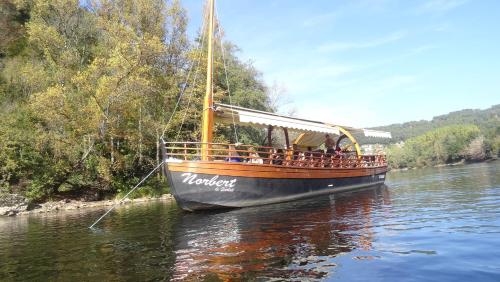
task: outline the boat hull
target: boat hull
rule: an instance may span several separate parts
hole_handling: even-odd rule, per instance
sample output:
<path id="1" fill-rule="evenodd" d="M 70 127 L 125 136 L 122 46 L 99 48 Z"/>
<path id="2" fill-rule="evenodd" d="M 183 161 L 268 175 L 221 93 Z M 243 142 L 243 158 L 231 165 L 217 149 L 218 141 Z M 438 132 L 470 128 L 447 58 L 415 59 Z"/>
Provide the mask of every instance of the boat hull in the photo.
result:
<path id="1" fill-rule="evenodd" d="M 227 208 L 236 208 L 269 204 L 289 201 L 338 192 L 357 189 L 382 184 L 385 179 L 386 167 L 349 169 L 301 168 L 290 168 L 273 166 L 231 163 L 221 163 L 178 161 L 174 162 L 167 162 L 164 171 L 171 187 L 172 193 L 180 207 L 190 211 L 206 209 Z"/>

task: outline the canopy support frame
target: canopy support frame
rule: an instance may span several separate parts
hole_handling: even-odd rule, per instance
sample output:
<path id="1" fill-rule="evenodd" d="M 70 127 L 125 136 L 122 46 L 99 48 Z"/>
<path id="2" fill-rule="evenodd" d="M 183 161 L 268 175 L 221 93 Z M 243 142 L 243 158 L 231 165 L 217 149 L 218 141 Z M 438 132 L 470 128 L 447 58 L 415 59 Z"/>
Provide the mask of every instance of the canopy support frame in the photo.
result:
<path id="1" fill-rule="evenodd" d="M 271 147 L 272 147 L 272 136 L 273 126 L 271 125 L 268 126 L 267 134 L 268 146 Z"/>
<path id="2" fill-rule="evenodd" d="M 290 144 L 289 137 L 288 128 L 284 127 L 282 127 L 284 133 L 286 146 L 286 149 L 290 149 Z"/>
<path id="3" fill-rule="evenodd" d="M 336 147 L 338 147 L 341 140 L 345 138 L 346 137 L 351 141 L 355 148 L 357 157 L 359 158 L 361 155 L 361 149 L 357 141 L 351 133 L 345 129 L 340 126 L 337 126 L 338 130 L 343 133 L 338 139 L 336 145 Z"/>

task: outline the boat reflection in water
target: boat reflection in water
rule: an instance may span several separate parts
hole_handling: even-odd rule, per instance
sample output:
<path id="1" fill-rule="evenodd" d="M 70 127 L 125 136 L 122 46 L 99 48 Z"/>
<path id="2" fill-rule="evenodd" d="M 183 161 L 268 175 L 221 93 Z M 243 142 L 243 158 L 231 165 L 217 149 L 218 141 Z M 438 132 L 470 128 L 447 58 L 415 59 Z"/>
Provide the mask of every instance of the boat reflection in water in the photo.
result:
<path id="1" fill-rule="evenodd" d="M 345 193 L 300 201 L 214 213 L 195 213 L 185 214 L 177 226 L 176 235 L 176 258 L 173 279 L 178 280 L 208 279 L 213 278 L 225 280 L 261 278 L 321 278 L 333 271 L 336 265 L 332 260 L 336 256 L 356 250 L 370 250 L 373 239 L 373 233 L 371 221 L 373 212 L 384 213 L 390 202 L 389 194 L 386 186 L 379 186 L 356 192 Z"/>

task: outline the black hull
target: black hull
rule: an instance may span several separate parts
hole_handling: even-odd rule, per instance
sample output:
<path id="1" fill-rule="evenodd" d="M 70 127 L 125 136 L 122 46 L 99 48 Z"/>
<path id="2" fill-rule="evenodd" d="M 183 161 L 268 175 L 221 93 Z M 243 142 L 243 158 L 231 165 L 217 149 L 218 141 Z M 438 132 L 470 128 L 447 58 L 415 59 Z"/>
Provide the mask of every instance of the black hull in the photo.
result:
<path id="1" fill-rule="evenodd" d="M 237 208 L 270 204 L 301 199 L 344 191 L 360 189 L 384 183 L 386 172 L 365 176 L 334 178 L 273 178 L 230 176 L 219 174 L 210 174 L 170 171 L 167 163 L 164 170 L 170 185 L 172 193 L 181 209 L 190 211 L 210 209 Z"/>

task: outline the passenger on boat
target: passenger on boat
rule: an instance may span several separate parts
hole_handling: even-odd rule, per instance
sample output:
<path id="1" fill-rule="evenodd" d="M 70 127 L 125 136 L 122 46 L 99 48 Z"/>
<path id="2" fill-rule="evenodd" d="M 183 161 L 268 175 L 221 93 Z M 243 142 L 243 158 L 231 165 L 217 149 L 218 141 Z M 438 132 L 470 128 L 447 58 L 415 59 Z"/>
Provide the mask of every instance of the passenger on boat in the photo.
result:
<path id="1" fill-rule="evenodd" d="M 300 166 L 301 162 L 300 160 L 303 156 L 303 152 L 301 152 L 297 144 L 293 144 L 292 147 L 291 156 L 289 164 L 293 166 Z"/>
<path id="2" fill-rule="evenodd" d="M 316 149 L 312 154 L 313 157 L 310 164 L 311 167 L 321 167 L 323 163 L 324 153 L 325 152 L 321 149 Z"/>
<path id="3" fill-rule="evenodd" d="M 236 149 L 234 145 L 229 145 L 228 152 L 228 157 L 225 158 L 225 161 L 232 162 L 241 162 L 241 159 L 239 155 L 236 151 Z"/>
<path id="4" fill-rule="evenodd" d="M 305 153 L 305 157 L 307 158 L 311 156 L 312 156 L 312 147 L 308 146 L 307 149 L 307 151 Z"/>
<path id="5" fill-rule="evenodd" d="M 325 137 L 325 143 L 326 149 L 327 147 L 326 153 L 330 154 L 335 152 L 334 148 L 335 146 L 335 141 L 331 138 L 329 134 L 326 134 Z"/>
<path id="6" fill-rule="evenodd" d="M 313 156 L 313 150 L 311 146 L 308 146 L 306 152 L 304 152 L 303 165 L 306 166 L 310 166 L 308 165 L 312 162 Z"/>
<path id="7" fill-rule="evenodd" d="M 281 165 L 283 164 L 284 154 L 283 149 L 275 149 L 275 151 L 272 156 L 272 164 L 275 165 Z"/>
<path id="8" fill-rule="evenodd" d="M 306 164 L 306 159 L 305 154 L 304 152 L 300 152 L 298 156 L 298 160 L 293 164 L 296 166 L 302 167 L 303 166 Z"/>
<path id="9" fill-rule="evenodd" d="M 292 158 L 294 161 L 299 159 L 299 158 L 301 151 L 299 149 L 297 144 L 293 144 L 292 147 L 293 152 L 293 156 Z"/>
<path id="10" fill-rule="evenodd" d="M 249 162 L 255 164 L 263 164 L 263 160 L 255 150 L 252 146 L 250 149 L 250 155 L 249 153 L 250 158 Z"/>
<path id="11" fill-rule="evenodd" d="M 324 152 L 325 151 L 319 148 L 315 150 L 314 149 L 313 153 L 315 156 L 319 156 L 323 154 Z"/>

